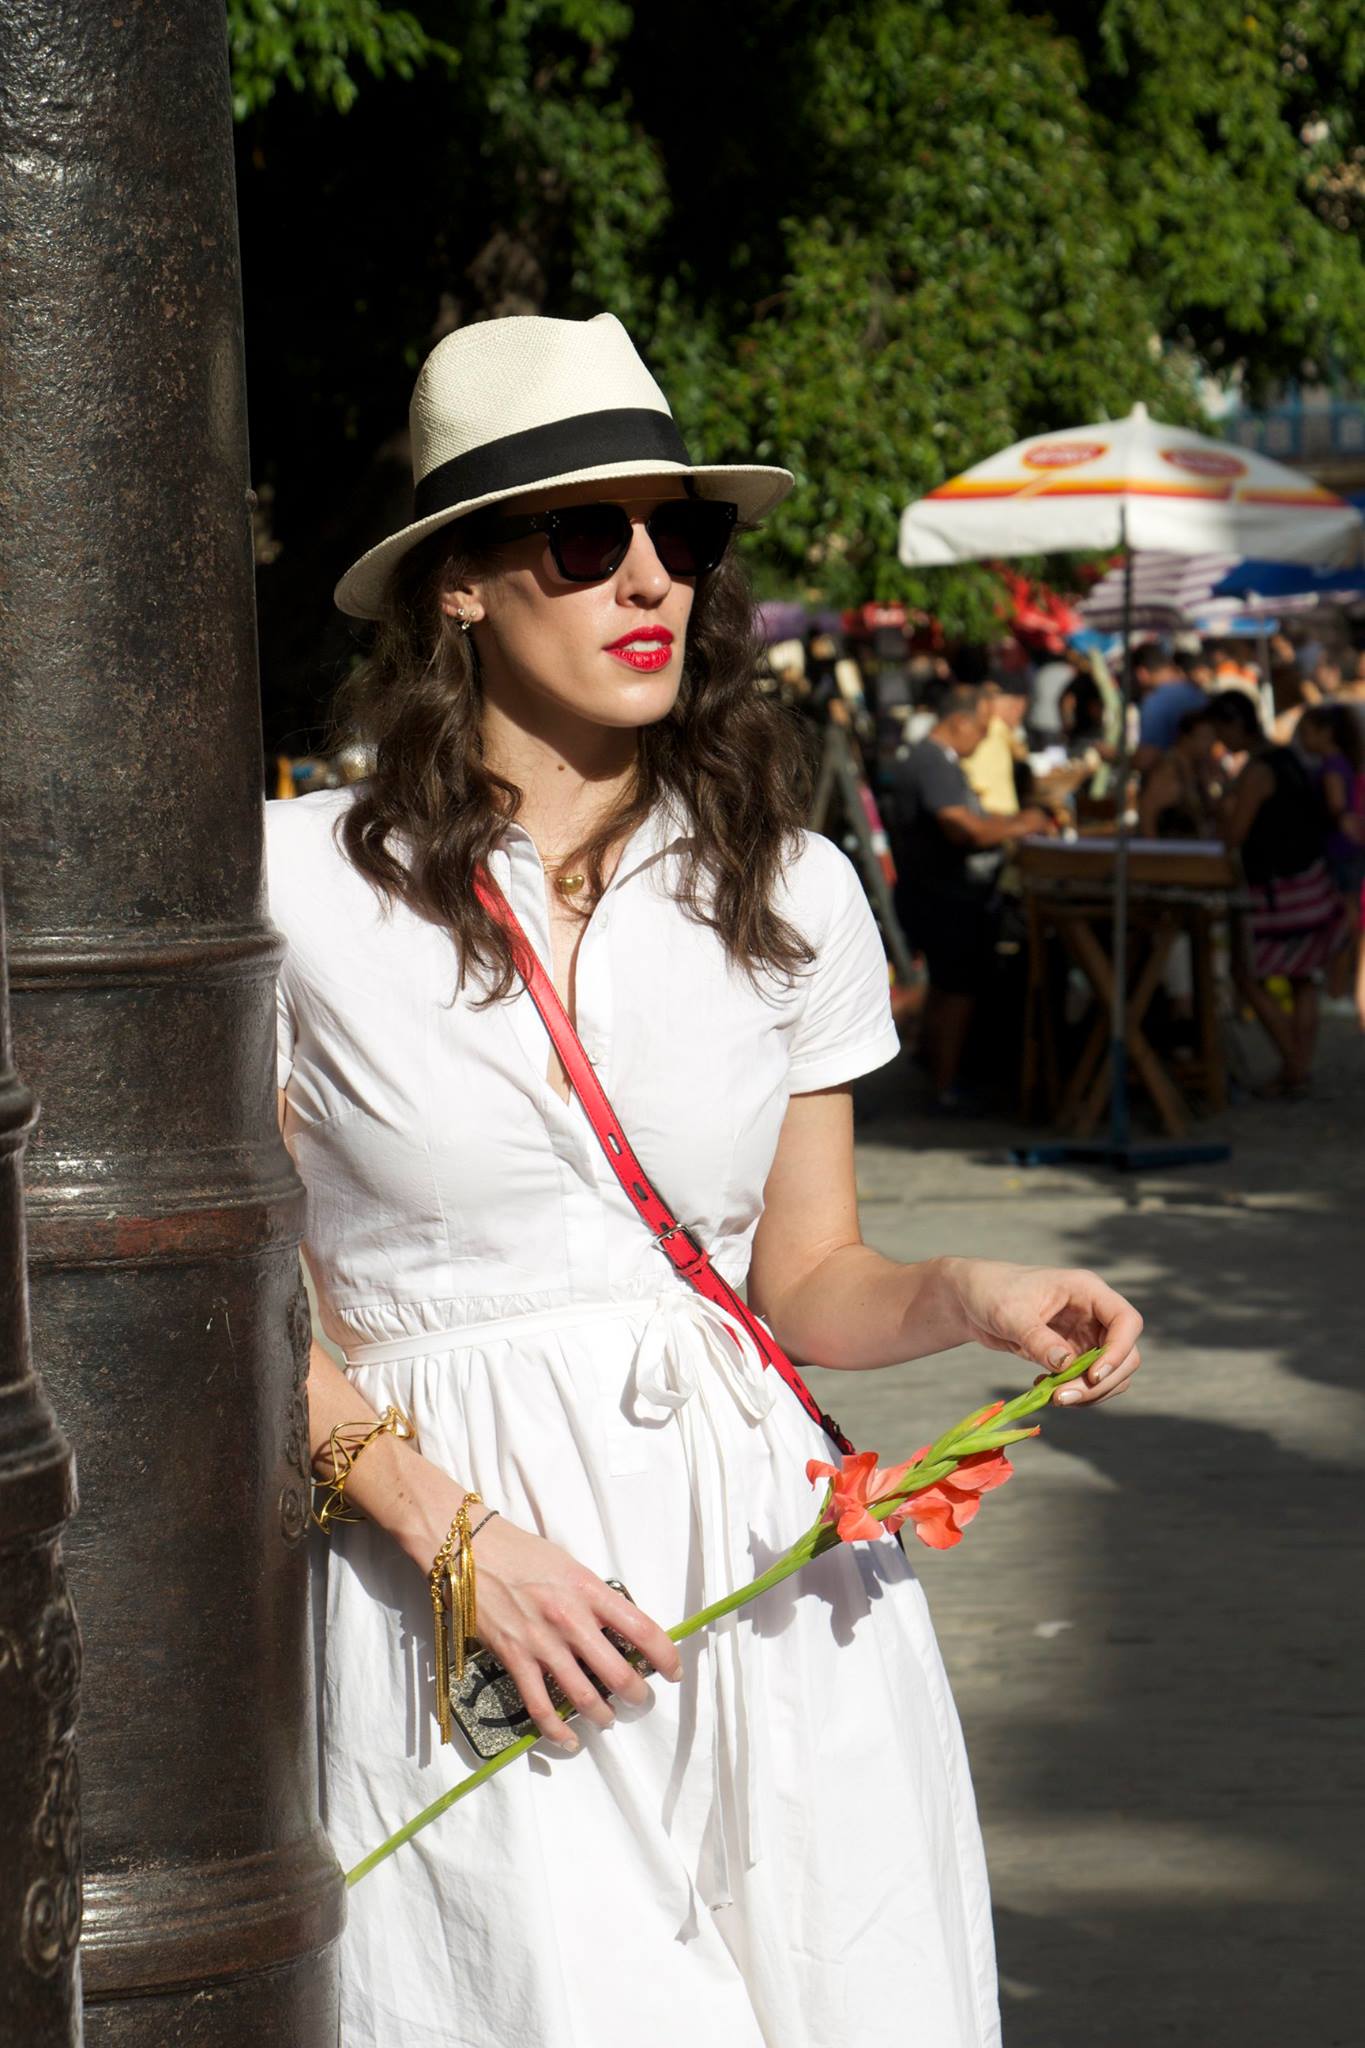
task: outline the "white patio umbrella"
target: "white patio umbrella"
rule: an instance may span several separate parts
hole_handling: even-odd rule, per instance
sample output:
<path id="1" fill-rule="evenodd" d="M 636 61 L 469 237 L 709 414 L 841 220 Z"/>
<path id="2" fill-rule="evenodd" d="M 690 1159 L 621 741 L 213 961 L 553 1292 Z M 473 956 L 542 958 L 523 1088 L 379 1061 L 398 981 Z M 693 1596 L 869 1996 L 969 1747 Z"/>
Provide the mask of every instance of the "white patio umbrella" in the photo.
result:
<path id="1" fill-rule="evenodd" d="M 1361 513 L 1307 476 L 1247 449 L 1155 421 L 1139 403 L 1126 418 L 1061 430 L 1017 443 L 949 481 L 905 509 L 900 524 L 899 555 L 908 567 L 944 566 L 969 560 L 1118 547 L 1125 550 L 1123 716 L 1116 780 L 1120 795 L 1116 850 L 1111 1041 L 1111 1128 L 1106 1154 L 1117 1165 L 1141 1163 L 1130 1142 L 1126 1054 L 1128 839 L 1122 796 L 1127 780 L 1127 713 L 1132 693 L 1133 559 L 1137 550 L 1351 566 L 1365 557 Z M 1180 1158 L 1206 1158 L 1222 1148 L 1184 1147 Z"/>
<path id="2" fill-rule="evenodd" d="M 1016 444 L 940 486 L 905 510 L 900 525 L 900 559 L 909 566 L 940 566 L 972 559 L 1111 547 L 1349 565 L 1362 558 L 1360 513 L 1307 476 L 1257 453 L 1155 421 L 1141 403 L 1124 419 L 1054 432 Z"/>

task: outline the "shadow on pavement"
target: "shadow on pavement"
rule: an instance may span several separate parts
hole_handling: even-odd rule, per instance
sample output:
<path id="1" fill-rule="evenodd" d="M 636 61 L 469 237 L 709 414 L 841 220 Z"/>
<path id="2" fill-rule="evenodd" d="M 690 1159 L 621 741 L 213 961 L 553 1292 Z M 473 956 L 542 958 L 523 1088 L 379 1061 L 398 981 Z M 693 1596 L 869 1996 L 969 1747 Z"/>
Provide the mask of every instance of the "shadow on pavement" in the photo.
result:
<path id="1" fill-rule="evenodd" d="M 1361 1320 L 1365 1178 L 1358 1142 L 1365 1074 L 1357 1037 L 1335 1033 L 1319 1099 L 1299 1106 L 1252 1104 L 1223 1120 L 1238 1149 L 1229 1167 L 1155 1178 L 1071 1173 L 1017 1185 L 981 1132 L 906 1113 L 900 1063 L 860 1087 L 860 1169 L 873 1191 L 909 1184 L 906 1257 L 957 1232 L 960 1250 L 1094 1267 L 1139 1301 L 1151 1339 L 1141 1393 L 1088 1415 L 1049 1415 L 1046 1440 L 1058 1453 L 946 1563 L 923 1568 L 964 1717 L 992 1863 L 1007 2048 L 1358 2048 L 1361 2023 L 1359 1799 L 1365 1787 L 1365 1664 L 1360 1631 L 1365 1423 Z M 1015 1392 L 1019 1377 L 997 1356 L 978 1369 L 966 1398 Z M 919 1374 L 901 1398 L 929 1405 Z"/>
<path id="2" fill-rule="evenodd" d="M 1050 1909 L 1047 1937 L 1015 1911 L 1002 1912 L 997 1929 L 1010 2048 L 1177 2042 L 1184 2048 L 1357 2044 L 1360 1981 L 1353 1949 L 1364 1873 L 1356 1817 L 1365 1774 L 1360 1744 L 1365 1664 L 1352 1620 L 1361 1579 L 1360 1471 L 1284 1449 L 1267 1431 L 1117 1413 L 1110 1427 L 1071 1417 L 1049 1434 L 1108 1482 L 1058 1511 L 1071 1565 L 1066 1632 L 1042 1646 L 1060 1713 L 1011 1711 L 982 1737 L 996 1756 L 991 1775 L 1011 1815 L 1045 1815 L 1050 1867 L 1036 1872 L 1039 1904 Z"/>

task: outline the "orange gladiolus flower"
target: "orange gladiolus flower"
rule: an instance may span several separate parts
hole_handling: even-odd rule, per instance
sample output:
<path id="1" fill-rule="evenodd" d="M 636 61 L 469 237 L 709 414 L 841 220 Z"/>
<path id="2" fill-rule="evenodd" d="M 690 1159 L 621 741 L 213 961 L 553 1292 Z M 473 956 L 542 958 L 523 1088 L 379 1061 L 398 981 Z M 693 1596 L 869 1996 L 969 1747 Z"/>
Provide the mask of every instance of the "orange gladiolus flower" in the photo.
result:
<path id="1" fill-rule="evenodd" d="M 963 1459 L 951 1475 L 909 1498 L 888 1516 L 885 1526 L 894 1533 L 906 1519 L 914 1520 L 916 1536 L 929 1547 L 943 1551 L 956 1545 L 979 1510 L 981 1494 L 1005 1484 L 1013 1475 L 1013 1468 L 1004 1452 L 983 1451 Z"/>
<path id="2" fill-rule="evenodd" d="M 879 1537 L 884 1526 L 868 1513 L 869 1506 L 895 1494 L 903 1484 L 915 1459 L 893 1468 L 878 1469 L 875 1451 L 844 1457 L 841 1469 L 812 1459 L 807 1466 L 807 1477 L 813 1485 L 820 1478 L 828 1478 L 832 1484 L 832 1492 L 825 1518 L 836 1526 L 841 1540 L 848 1542 Z"/>
<path id="3" fill-rule="evenodd" d="M 833 1492 L 825 1514 L 843 1541 L 870 1540 L 885 1531 L 895 1534 L 908 1519 L 914 1522 L 916 1535 L 928 1546 L 942 1551 L 955 1546 L 978 1511 L 982 1494 L 1006 1483 L 1014 1471 L 1003 1451 L 983 1451 L 965 1457 L 952 1474 L 901 1502 L 880 1522 L 868 1510 L 900 1492 L 929 1447 L 925 1445 L 905 1463 L 894 1468 L 878 1469 L 873 1451 L 845 1458 L 841 1469 L 813 1460 L 807 1466 L 808 1479 L 830 1478 Z"/>

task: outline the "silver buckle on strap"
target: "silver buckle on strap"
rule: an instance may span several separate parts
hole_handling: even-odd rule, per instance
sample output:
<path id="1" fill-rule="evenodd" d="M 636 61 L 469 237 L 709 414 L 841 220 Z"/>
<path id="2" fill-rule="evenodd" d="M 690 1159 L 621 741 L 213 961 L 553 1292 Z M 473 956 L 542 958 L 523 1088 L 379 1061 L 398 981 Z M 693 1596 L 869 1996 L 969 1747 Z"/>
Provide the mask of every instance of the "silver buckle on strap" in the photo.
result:
<path id="1" fill-rule="evenodd" d="M 701 1260 L 706 1256 L 704 1248 L 689 1227 L 680 1223 L 674 1223 L 667 1229 L 654 1235 L 655 1245 L 668 1257 L 667 1245 L 669 1240 L 680 1235 L 691 1248 L 697 1260 Z"/>

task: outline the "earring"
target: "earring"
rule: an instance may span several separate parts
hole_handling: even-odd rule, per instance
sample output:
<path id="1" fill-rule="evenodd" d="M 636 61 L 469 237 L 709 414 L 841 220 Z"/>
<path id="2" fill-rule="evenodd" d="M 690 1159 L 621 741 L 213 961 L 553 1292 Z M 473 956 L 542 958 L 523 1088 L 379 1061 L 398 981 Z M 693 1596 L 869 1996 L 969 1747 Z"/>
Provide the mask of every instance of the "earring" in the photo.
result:
<path id="1" fill-rule="evenodd" d="M 474 621 L 472 615 L 461 610 L 453 614 L 462 634 L 468 634 Z"/>

